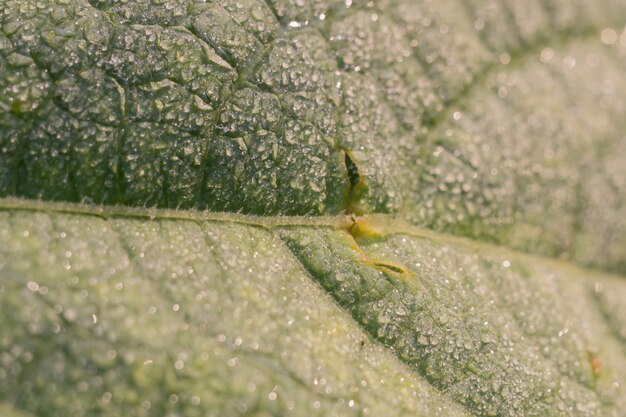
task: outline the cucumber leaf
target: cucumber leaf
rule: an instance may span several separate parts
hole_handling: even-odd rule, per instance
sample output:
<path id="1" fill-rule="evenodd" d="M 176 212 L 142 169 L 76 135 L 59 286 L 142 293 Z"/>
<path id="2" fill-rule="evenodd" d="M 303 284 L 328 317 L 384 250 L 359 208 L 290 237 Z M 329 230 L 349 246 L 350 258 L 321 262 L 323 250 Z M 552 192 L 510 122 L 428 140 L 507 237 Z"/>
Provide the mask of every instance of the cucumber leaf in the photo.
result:
<path id="1" fill-rule="evenodd" d="M 625 5 L 620 0 L 472 1 L 249 0 L 231 1 L 8 0 L 0 4 L 0 321 L 0 412 L 10 416 L 402 415 L 445 416 L 621 416 L 626 408 L 626 281 L 626 152 Z"/>

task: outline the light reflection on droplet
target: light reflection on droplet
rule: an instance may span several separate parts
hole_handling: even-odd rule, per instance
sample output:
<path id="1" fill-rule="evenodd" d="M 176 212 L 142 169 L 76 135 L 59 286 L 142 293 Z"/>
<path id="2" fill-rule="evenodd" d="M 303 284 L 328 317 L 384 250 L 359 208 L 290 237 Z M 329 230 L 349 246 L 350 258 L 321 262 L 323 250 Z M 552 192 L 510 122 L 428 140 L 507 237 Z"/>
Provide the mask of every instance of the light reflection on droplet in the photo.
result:
<path id="1" fill-rule="evenodd" d="M 600 39 L 601 37 L 601 42 L 605 44 L 606 45 L 612 45 L 617 42 L 618 38 L 618 34 L 617 33 L 614 29 L 610 28 L 606 28 L 601 31 Z"/>

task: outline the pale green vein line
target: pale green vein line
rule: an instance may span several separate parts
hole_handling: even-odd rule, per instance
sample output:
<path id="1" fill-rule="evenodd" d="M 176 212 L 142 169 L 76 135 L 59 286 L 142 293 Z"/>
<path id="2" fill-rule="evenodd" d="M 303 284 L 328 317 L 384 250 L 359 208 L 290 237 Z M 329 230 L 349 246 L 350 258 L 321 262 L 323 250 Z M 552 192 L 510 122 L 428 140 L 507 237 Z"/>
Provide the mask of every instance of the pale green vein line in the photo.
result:
<path id="1" fill-rule="evenodd" d="M 288 227 L 328 228 L 346 231 L 352 224 L 352 219 L 347 215 L 327 216 L 280 216 L 268 217 L 233 213 L 190 210 L 178 210 L 151 208 L 139 208 L 123 206 L 106 206 L 21 199 L 20 198 L 0 198 L 0 211 L 26 211 L 90 216 L 106 219 L 127 218 L 141 220 L 166 220 L 181 221 L 231 223 L 263 228 L 269 230 Z M 626 279 L 624 276 L 611 272 L 582 266 L 566 261 L 512 249 L 508 247 L 434 231 L 417 227 L 391 215 L 375 214 L 365 217 L 381 238 L 396 235 L 404 235 L 468 249 L 474 251 L 509 257 L 531 263 L 539 263 L 566 270 L 573 275 L 585 277 L 589 280 L 599 277 L 613 277 L 619 279 Z"/>

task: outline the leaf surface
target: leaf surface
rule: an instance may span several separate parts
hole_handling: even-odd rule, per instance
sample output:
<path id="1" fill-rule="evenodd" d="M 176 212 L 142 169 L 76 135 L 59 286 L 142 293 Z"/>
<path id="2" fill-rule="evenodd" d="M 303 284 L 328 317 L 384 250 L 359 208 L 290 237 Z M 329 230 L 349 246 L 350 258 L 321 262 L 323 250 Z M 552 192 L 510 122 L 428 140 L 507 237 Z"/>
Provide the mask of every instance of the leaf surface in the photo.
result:
<path id="1" fill-rule="evenodd" d="M 228 415 L 621 416 L 626 408 L 626 283 L 618 274 L 626 273 L 626 138 L 623 121 L 626 108 L 624 5 L 621 1 L 342 1 L 192 1 L 8 0 L 0 4 L 0 243 L 0 353 L 0 411 L 9 415 Z"/>

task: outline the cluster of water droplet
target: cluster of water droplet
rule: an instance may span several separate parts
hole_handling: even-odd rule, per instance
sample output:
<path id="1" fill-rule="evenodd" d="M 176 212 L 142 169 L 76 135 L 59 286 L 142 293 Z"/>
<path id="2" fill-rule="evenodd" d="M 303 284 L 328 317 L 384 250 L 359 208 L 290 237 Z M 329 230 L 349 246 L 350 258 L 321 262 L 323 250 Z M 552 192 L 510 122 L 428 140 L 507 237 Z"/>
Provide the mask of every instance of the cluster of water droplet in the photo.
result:
<path id="1" fill-rule="evenodd" d="M 53 416 L 77 415 L 198 416 L 239 415 L 349 416 L 390 415 L 397 413 L 469 417 L 461 408 L 448 401 L 429 384 L 407 369 L 390 351 L 375 342 L 323 292 L 278 238 L 258 227 L 227 223 L 184 220 L 103 219 L 88 215 L 1 212 L 0 217 L 0 238 L 13 244 L 0 246 L 0 299 L 4 313 L 0 328 L 0 398 L 16 410 Z"/>
<path id="2" fill-rule="evenodd" d="M 471 248 L 460 248 L 402 234 L 384 239 L 360 240 L 361 253 L 357 254 L 347 246 L 345 233 L 285 230 L 282 234 L 289 245 L 326 290 L 376 339 L 393 350 L 398 357 L 430 382 L 475 414 L 513 416 L 570 413 L 583 416 L 598 416 L 613 412 L 624 406 L 619 389 L 626 372 L 620 348 L 623 339 L 615 338 L 612 328 L 620 328 L 623 318 L 609 301 L 605 309 L 615 323 L 607 323 L 597 309 L 588 276 L 559 272 L 551 264 L 532 265 Z M 382 272 L 368 266 L 367 258 L 396 262 L 412 270 L 416 277 Z M 611 359 L 611 376 L 605 373 L 598 356 Z M 576 299 L 582 315 L 572 315 L 568 300 Z M 615 292 L 623 293 L 622 285 Z"/>
<path id="3" fill-rule="evenodd" d="M 157 7 L 148 1 L 45 2 L 30 0 L 4 5 L 0 41 L 2 76 L 1 193 L 42 198 L 170 207 L 194 207 L 262 214 L 318 214 L 339 212 L 357 203 L 362 211 L 400 212 L 414 223 L 619 269 L 624 246 L 623 221 L 620 119 L 624 106 L 617 92 L 625 89 L 619 65 L 612 57 L 620 51 L 622 35 L 608 26 L 597 37 L 593 31 L 613 22 L 624 8 L 615 0 L 606 0 L 602 5 L 556 1 L 548 3 L 459 2 L 275 1 L 165 2 Z M 362 189 L 355 203 L 344 159 L 346 151 L 358 171 Z M 600 41 L 613 49 L 598 49 Z"/>

